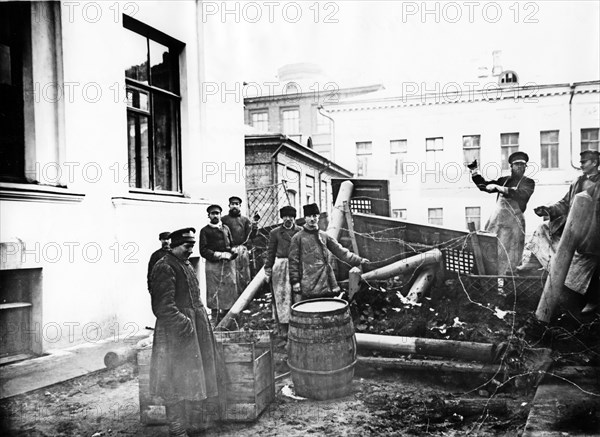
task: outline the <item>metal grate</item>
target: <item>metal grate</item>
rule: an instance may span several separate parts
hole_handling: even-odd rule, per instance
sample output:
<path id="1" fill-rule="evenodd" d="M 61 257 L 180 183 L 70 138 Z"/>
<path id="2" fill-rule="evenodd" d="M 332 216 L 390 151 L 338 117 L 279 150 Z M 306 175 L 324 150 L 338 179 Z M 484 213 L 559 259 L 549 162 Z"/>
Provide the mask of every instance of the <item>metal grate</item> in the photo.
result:
<path id="1" fill-rule="evenodd" d="M 259 228 L 271 226 L 276 224 L 280 221 L 279 216 L 279 209 L 284 206 L 290 205 L 290 200 L 288 196 L 286 183 L 284 182 L 278 184 L 257 188 L 247 190 L 248 196 L 248 213 L 252 219 L 257 213 L 260 217 L 258 224 Z"/>
<path id="2" fill-rule="evenodd" d="M 469 274 L 473 273 L 474 263 L 474 256 L 471 251 L 446 248 L 441 249 L 444 258 L 446 270 L 462 274 Z"/>
<path id="3" fill-rule="evenodd" d="M 372 207 L 372 203 L 370 199 L 366 199 L 352 198 L 350 201 L 350 208 L 352 213 L 359 213 L 372 214 L 373 212 Z"/>

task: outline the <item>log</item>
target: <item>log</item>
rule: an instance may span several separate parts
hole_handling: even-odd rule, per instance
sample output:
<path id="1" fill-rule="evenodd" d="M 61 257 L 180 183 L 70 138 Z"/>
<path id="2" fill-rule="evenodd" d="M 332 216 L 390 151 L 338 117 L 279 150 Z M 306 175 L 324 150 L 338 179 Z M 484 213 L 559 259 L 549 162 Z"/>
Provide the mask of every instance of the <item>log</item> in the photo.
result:
<path id="1" fill-rule="evenodd" d="M 593 204 L 591 196 L 586 192 L 582 192 L 576 195 L 570 209 L 565 226 L 556 251 L 550 262 L 550 267 L 548 276 L 535 314 L 538 320 L 549 323 L 553 314 L 561 299 L 564 283 L 575 251 L 589 225 L 589 220 L 592 216 L 592 212 Z"/>
<path id="2" fill-rule="evenodd" d="M 434 281 L 435 277 L 435 270 L 434 266 L 426 266 L 423 270 L 417 277 L 410 290 L 406 297 L 409 301 L 414 302 L 420 302 L 422 298 L 426 291 L 430 288 Z"/>
<path id="3" fill-rule="evenodd" d="M 344 202 L 349 202 L 351 197 L 354 185 L 349 181 L 344 181 L 340 186 L 336 200 L 326 233 L 337 241 L 342 226 L 345 214 L 344 209 Z"/>
<path id="4" fill-rule="evenodd" d="M 506 415 L 508 411 L 507 399 L 487 398 L 464 398 L 460 399 L 444 400 L 443 410 L 445 415 L 449 415 L 455 413 L 464 416 L 472 416 L 487 413 L 494 415 Z"/>
<path id="5" fill-rule="evenodd" d="M 232 307 L 215 328 L 215 330 L 226 330 L 234 317 L 240 314 L 252 300 L 255 295 L 260 289 L 266 279 L 266 275 L 263 267 L 255 276 L 237 300 Z"/>
<path id="6" fill-rule="evenodd" d="M 431 339 L 425 338 L 381 335 L 357 333 L 356 338 L 358 349 L 374 349 L 382 351 L 390 351 L 405 354 L 414 354 L 455 358 L 471 361 L 476 361 L 489 363 L 493 362 L 496 348 L 494 344 L 479 343 L 462 341 Z"/>
<path id="7" fill-rule="evenodd" d="M 111 369 L 119 366 L 128 362 L 135 362 L 137 358 L 137 349 L 134 347 L 123 347 L 114 351 L 110 351 L 105 354 L 104 359 L 104 363 L 107 368 Z"/>
<path id="8" fill-rule="evenodd" d="M 362 279 L 366 281 L 387 279 L 395 276 L 408 274 L 411 273 L 419 267 L 425 265 L 441 263 L 442 257 L 442 252 L 438 249 L 434 249 L 405 259 L 404 259 L 388 265 L 366 273 L 362 275 Z"/>
<path id="9" fill-rule="evenodd" d="M 446 372 L 464 374 L 481 374 L 487 377 L 495 375 L 502 369 L 500 365 L 465 362 L 440 360 L 396 358 L 357 356 L 357 364 L 360 366 L 368 366 L 393 370 L 407 370 L 424 371 L 428 372 L 433 371 Z M 514 374 L 522 372 L 514 370 Z"/>

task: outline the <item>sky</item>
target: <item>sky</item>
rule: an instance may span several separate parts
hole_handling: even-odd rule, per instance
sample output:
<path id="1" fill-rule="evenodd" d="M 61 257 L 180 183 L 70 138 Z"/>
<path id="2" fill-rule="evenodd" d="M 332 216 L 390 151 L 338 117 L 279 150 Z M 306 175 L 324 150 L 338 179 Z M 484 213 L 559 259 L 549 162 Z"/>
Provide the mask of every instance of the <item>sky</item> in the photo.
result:
<path id="1" fill-rule="evenodd" d="M 319 65 L 330 78 L 341 86 L 351 86 L 381 83 L 390 88 L 409 82 L 487 81 L 491 79 L 478 79 L 478 67 L 492 68 L 492 51 L 501 50 L 502 68 L 517 71 L 521 83 L 547 84 L 595 80 L 600 79 L 600 1 L 497 1 L 418 2 L 394 1 L 351 1 L 291 2 L 286 1 L 264 2 L 233 2 L 229 4 L 231 13 L 226 14 L 221 2 L 210 2 L 202 18 L 230 30 L 231 39 L 235 37 L 240 69 L 234 73 L 246 81 L 262 82 L 275 79 L 278 68 L 285 64 L 306 62 Z"/>

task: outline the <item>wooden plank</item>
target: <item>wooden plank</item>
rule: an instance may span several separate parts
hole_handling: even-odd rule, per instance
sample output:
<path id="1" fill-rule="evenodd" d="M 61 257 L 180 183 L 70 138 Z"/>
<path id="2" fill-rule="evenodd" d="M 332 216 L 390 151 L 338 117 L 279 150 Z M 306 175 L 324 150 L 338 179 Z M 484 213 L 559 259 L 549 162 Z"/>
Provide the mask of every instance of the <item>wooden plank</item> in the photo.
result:
<path id="1" fill-rule="evenodd" d="M 253 385 L 254 381 L 254 363 L 228 363 L 225 367 L 225 371 L 226 381 L 232 383 L 242 383 L 246 384 Z"/>
<path id="2" fill-rule="evenodd" d="M 254 387 L 255 395 L 263 391 L 265 387 L 272 385 L 274 381 L 274 377 L 271 373 L 271 354 L 268 352 L 262 355 L 255 361 L 254 372 Z"/>
<path id="3" fill-rule="evenodd" d="M 486 271 L 483 257 L 479 241 L 479 237 L 477 231 L 473 222 L 468 222 L 468 228 L 470 232 L 471 241 L 478 274 L 481 275 L 485 275 Z"/>
<path id="4" fill-rule="evenodd" d="M 229 382 L 225 384 L 226 388 L 226 398 L 228 403 L 253 403 L 255 400 L 255 394 L 253 385 L 246 383 L 237 383 L 239 382 L 229 383 Z"/>
<path id="5" fill-rule="evenodd" d="M 252 363 L 255 357 L 255 354 L 253 344 L 246 344 L 226 343 L 222 343 L 223 353 L 223 359 L 226 364 L 231 363 L 243 362 L 247 362 Z"/>
<path id="6" fill-rule="evenodd" d="M 257 416 L 256 411 L 256 403 L 231 403 L 233 404 L 228 404 L 222 409 L 221 414 L 221 420 L 225 421 L 238 422 L 247 422 L 254 421 Z"/>

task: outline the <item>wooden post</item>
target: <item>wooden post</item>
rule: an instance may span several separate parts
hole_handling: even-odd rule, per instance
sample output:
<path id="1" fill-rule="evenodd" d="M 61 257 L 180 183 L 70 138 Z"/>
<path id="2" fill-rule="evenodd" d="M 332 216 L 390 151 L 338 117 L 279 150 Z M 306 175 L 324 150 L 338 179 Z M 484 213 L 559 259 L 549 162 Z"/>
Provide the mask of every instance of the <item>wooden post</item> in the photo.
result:
<path id="1" fill-rule="evenodd" d="M 477 268 L 478 275 L 486 275 L 485 265 L 483 259 L 481 248 L 478 237 L 477 231 L 473 222 L 468 222 L 468 230 L 469 228 L 472 244 L 473 252 Z"/>
<path id="2" fill-rule="evenodd" d="M 409 301 L 414 302 L 420 302 L 423 295 L 432 284 L 435 278 L 435 270 L 434 266 L 430 265 L 425 267 L 418 276 L 414 282 L 409 292 L 406 297 Z"/>
<path id="3" fill-rule="evenodd" d="M 404 259 L 380 268 L 366 273 L 361 276 L 364 281 L 387 279 L 399 275 L 409 274 L 419 267 L 424 265 L 441 263 L 442 257 L 442 252 L 438 249 L 434 249 L 405 259 Z"/>
<path id="4" fill-rule="evenodd" d="M 256 275 L 248 285 L 244 291 L 236 301 L 232 307 L 215 328 L 215 330 L 225 330 L 234 317 L 240 314 L 250 302 L 266 280 L 266 275 L 263 267 Z"/>
<path id="5" fill-rule="evenodd" d="M 344 181 L 340 186 L 336 200 L 326 233 L 337 241 L 344 217 L 344 202 L 349 202 L 353 191 L 353 183 L 349 181 Z"/>
<path id="6" fill-rule="evenodd" d="M 592 216 L 592 210 L 593 204 L 591 196 L 586 192 L 582 192 L 576 195 L 571 206 L 564 229 L 555 254 L 551 259 L 549 273 L 536 312 L 536 316 L 538 320 L 549 323 L 552 316 L 561 299 L 562 292 L 565 280 L 575 251 L 585 232 L 589 227 L 589 221 Z"/>

